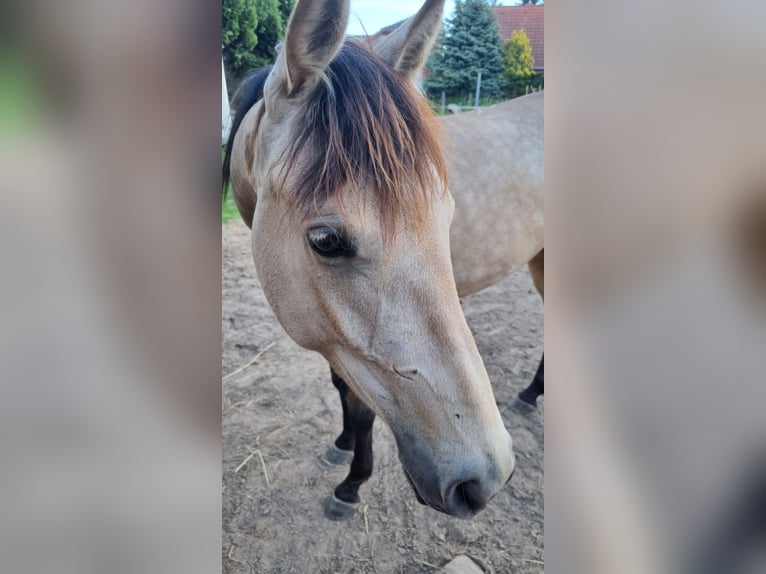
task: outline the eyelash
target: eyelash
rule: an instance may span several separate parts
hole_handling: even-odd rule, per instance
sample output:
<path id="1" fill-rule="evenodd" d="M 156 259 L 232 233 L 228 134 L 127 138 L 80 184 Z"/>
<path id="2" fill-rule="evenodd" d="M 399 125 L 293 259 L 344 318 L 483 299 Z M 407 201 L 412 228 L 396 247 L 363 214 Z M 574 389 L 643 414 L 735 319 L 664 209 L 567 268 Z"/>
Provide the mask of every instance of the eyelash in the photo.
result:
<path id="1" fill-rule="evenodd" d="M 340 232 L 332 228 L 326 227 L 311 229 L 307 235 L 307 239 L 312 250 L 321 256 L 326 258 L 347 257 L 354 257 L 356 250 L 353 242 Z M 324 242 L 327 245 L 320 245 Z"/>

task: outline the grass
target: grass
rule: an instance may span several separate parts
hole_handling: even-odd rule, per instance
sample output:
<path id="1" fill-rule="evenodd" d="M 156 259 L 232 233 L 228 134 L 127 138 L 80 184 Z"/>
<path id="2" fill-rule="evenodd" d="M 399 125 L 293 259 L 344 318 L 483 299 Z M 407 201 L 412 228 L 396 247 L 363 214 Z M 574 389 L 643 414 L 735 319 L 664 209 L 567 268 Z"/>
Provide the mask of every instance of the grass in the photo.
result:
<path id="1" fill-rule="evenodd" d="M 226 223 L 237 220 L 241 219 L 233 198 L 233 194 L 230 185 L 226 198 L 222 204 L 222 223 Z"/>
<path id="2" fill-rule="evenodd" d="M 230 183 L 227 188 L 227 192 L 225 200 L 223 200 L 221 209 L 222 217 L 222 223 L 228 223 L 236 220 L 240 220 L 241 218 L 233 198 L 233 192 Z M 222 146 L 222 163 L 225 153 L 225 151 Z"/>

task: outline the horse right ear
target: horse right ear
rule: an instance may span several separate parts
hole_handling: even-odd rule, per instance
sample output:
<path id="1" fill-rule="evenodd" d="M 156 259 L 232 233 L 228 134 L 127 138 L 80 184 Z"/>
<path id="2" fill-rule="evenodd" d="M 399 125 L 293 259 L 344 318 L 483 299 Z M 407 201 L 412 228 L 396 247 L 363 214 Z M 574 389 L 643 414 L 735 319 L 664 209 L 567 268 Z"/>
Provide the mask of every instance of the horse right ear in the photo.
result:
<path id="1" fill-rule="evenodd" d="M 373 43 L 373 51 L 384 61 L 410 81 L 416 81 L 424 66 L 442 26 L 441 22 L 444 4 L 444 0 L 427 0 L 416 15 L 406 21 L 391 34 Z"/>
<path id="2" fill-rule="evenodd" d="M 311 89 L 319 80 L 327 67 L 342 46 L 349 17 L 349 0 L 298 0 L 288 23 L 283 46 L 278 55 L 269 84 L 267 91 L 279 90 L 284 96 L 292 97 L 304 90 Z"/>

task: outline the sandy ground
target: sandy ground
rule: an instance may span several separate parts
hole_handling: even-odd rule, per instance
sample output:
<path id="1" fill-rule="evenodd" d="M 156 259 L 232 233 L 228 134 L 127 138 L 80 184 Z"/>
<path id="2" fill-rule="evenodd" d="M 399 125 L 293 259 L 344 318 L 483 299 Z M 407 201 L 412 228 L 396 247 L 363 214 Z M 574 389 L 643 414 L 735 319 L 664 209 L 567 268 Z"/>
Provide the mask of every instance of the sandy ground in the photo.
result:
<path id="1" fill-rule="evenodd" d="M 543 571 L 543 411 L 524 417 L 507 408 L 511 398 L 531 380 L 542 352 L 543 308 L 526 269 L 485 291 L 465 298 L 462 305 L 490 376 L 503 420 L 513 436 L 518 467 L 512 480 L 477 518 L 469 521 L 452 518 L 418 504 L 402 472 L 391 433 L 379 418 L 374 427 L 374 474 L 360 492 L 363 499 L 358 513 L 346 522 L 332 522 L 323 515 L 323 503 L 347 472 L 347 467 L 328 465 L 322 455 L 341 429 L 341 411 L 338 396 L 330 381 L 328 366 L 318 354 L 301 349 L 284 334 L 260 290 L 252 260 L 248 229 L 240 221 L 224 225 L 222 235 L 223 265 L 223 375 L 230 374 L 262 352 L 256 363 L 223 381 L 223 571 L 229 573 L 364 573 L 434 573 L 458 554 L 467 554 L 488 572 L 538 573 Z"/>

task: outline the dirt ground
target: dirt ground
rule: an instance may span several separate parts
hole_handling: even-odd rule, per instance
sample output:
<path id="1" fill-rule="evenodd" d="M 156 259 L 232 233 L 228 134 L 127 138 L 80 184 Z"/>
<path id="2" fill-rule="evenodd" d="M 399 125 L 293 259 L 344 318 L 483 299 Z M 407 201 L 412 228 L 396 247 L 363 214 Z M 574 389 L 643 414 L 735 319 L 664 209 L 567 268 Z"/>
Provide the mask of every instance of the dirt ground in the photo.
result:
<path id="1" fill-rule="evenodd" d="M 301 349 L 284 334 L 260 290 L 252 260 L 248 229 L 239 221 L 222 226 L 223 267 L 223 375 L 231 374 L 260 354 L 257 362 L 223 381 L 223 571 L 227 573 L 434 573 L 458 554 L 467 554 L 488 572 L 543 573 L 543 463 L 544 457 L 543 410 L 524 418 L 507 408 L 514 394 L 531 381 L 542 351 L 544 310 L 526 269 L 489 289 L 463 299 L 463 308 L 490 376 L 501 414 L 514 439 L 517 469 L 512 480 L 473 521 L 452 518 L 420 505 L 402 472 L 391 433 L 379 418 L 374 425 L 374 475 L 362 489 L 360 510 L 346 522 L 332 522 L 323 515 L 323 503 L 347 473 L 347 466 L 330 466 L 322 456 L 341 429 L 341 410 L 337 393 L 330 382 L 329 368 L 320 355 Z"/>

